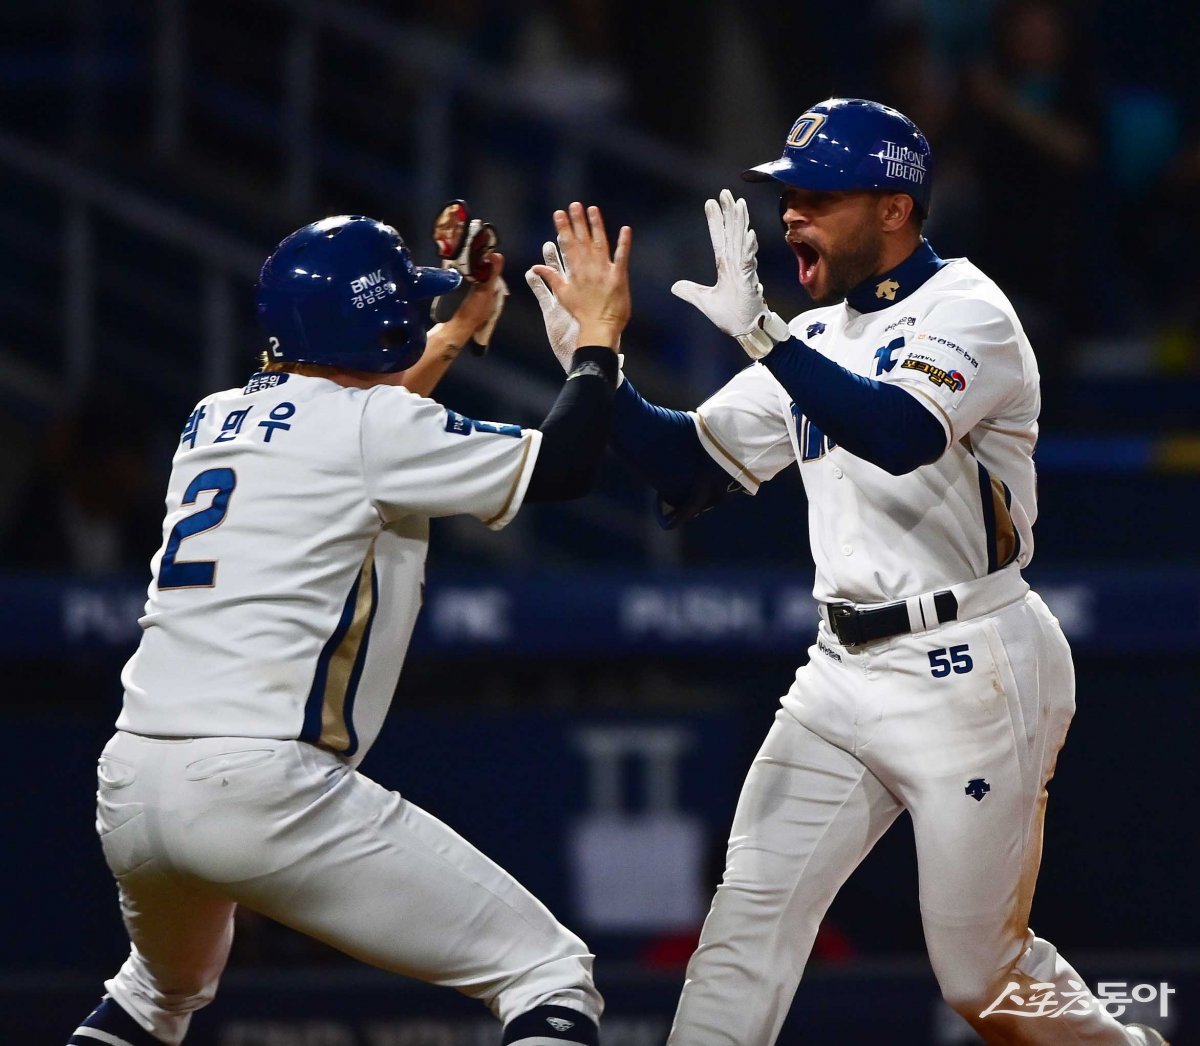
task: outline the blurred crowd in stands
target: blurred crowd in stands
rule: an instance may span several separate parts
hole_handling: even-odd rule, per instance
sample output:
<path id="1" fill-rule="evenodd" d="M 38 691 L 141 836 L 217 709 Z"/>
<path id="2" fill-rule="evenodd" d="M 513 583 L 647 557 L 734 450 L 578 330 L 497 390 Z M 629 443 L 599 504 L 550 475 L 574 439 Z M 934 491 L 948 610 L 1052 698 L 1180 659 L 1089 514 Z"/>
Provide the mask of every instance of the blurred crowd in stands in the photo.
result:
<path id="1" fill-rule="evenodd" d="M 935 207 L 928 234 L 945 256 L 967 254 L 992 273 L 1015 300 L 1048 369 L 1055 370 L 1069 345 L 1130 335 L 1137 343 L 1124 368 L 1197 371 L 1200 309 L 1181 260 L 1200 234 L 1200 89 L 1192 67 L 1200 36 L 1183 3 L 1133 5 L 1114 0 L 871 0 L 829 5 L 806 2 L 742 4 L 641 3 L 600 0 L 514 5 L 483 0 L 459 0 L 427 9 L 428 24 L 485 60 L 520 70 L 534 93 L 595 116 L 599 105 L 673 142 L 714 154 L 735 171 L 779 144 L 791 120 L 809 103 L 836 93 L 874 97 L 909 114 L 932 142 L 936 163 Z"/>
<path id="2" fill-rule="evenodd" d="M 736 172 L 777 152 L 791 120 L 810 103 L 837 93 L 873 97 L 907 112 L 925 131 L 935 152 L 935 196 L 927 234 L 942 256 L 968 255 L 994 277 L 1013 299 L 1039 354 L 1050 424 L 1071 379 L 1109 375 L 1200 381 L 1200 298 L 1189 284 L 1188 252 L 1200 236 L 1200 85 L 1191 66 L 1200 50 L 1200 29 L 1183 2 L 1131 6 L 1122 0 L 848 0 L 840 4 L 590 0 L 444 0 L 402 15 L 386 0 L 356 0 L 359 7 L 409 26 L 443 45 L 445 58 L 508 74 L 529 99 L 601 134 L 619 122 L 711 162 L 736 188 Z M 7 513 L 0 514 L 0 553 L 6 566 L 81 570 L 142 569 L 155 542 L 163 466 L 170 448 L 146 429 L 144 412 L 94 392 L 48 425 Z M 488 164 L 488 149 L 506 151 L 510 165 L 538 153 L 526 127 L 517 119 L 491 130 L 470 163 Z M 405 75 L 399 72 L 392 105 L 345 116 L 387 134 L 387 111 L 405 112 Z M 641 185 L 605 186 L 601 201 L 616 211 L 635 208 Z M 702 236 L 699 197 L 675 202 Z M 637 312 L 651 315 L 662 303 L 643 294 Z M 207 47 L 213 62 L 233 63 L 234 54 Z M 218 19 L 223 0 L 191 15 Z M 77 138 L 103 153 L 94 131 Z M 1105 432 L 1114 419 L 1097 416 L 1094 429 Z M 94 416 L 124 417 L 117 427 Z M 564 201 L 538 199 L 542 211 Z M 337 90 L 321 90 L 327 106 Z"/>

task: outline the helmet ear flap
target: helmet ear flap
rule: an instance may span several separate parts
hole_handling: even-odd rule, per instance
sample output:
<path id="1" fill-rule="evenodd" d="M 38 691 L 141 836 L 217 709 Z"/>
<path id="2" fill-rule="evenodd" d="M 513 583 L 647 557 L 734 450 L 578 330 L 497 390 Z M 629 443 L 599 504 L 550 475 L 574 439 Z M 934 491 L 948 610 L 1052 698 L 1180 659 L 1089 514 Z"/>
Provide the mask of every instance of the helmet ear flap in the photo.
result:
<path id="1" fill-rule="evenodd" d="M 396 369 L 406 369 L 419 359 L 425 348 L 427 342 L 425 324 L 419 310 L 412 303 L 408 303 L 405 310 L 406 314 L 401 322 L 391 324 L 379 330 L 376 340 L 379 348 L 394 354 L 393 361 Z"/>

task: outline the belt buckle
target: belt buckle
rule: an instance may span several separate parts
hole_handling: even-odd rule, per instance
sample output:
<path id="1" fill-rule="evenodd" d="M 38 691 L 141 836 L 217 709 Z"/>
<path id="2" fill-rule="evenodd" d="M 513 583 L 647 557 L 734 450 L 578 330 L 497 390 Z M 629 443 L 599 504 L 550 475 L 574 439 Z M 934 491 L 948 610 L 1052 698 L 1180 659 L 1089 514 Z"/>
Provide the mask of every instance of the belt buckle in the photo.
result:
<path id="1" fill-rule="evenodd" d="M 850 603 L 829 604 L 828 611 L 830 628 L 838 639 L 844 645 L 857 645 L 861 640 L 861 631 L 858 620 L 858 613 Z"/>

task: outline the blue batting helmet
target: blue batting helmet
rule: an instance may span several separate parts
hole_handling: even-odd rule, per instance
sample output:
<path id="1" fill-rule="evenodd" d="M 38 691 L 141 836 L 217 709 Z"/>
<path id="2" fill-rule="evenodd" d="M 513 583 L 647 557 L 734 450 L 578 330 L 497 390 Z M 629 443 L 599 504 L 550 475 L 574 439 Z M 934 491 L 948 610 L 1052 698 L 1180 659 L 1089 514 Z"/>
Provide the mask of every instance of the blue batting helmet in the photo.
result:
<path id="1" fill-rule="evenodd" d="M 414 266 L 409 250 L 394 228 L 370 218 L 346 215 L 329 217 L 306 226 L 284 239 L 262 266 L 257 286 L 258 319 L 269 340 L 269 360 L 326 364 L 354 370 L 385 373 L 406 369 L 418 360 L 426 343 L 425 315 L 413 304 L 456 289 L 463 279 L 456 270 Z"/>
<path id="2" fill-rule="evenodd" d="M 795 187 L 823 191 L 875 190 L 906 193 L 913 198 L 915 207 L 924 218 L 929 212 L 933 160 L 926 137 L 912 121 L 896 110 L 876 102 L 857 98 L 830 98 L 811 107 L 795 121 L 787 137 L 782 157 L 744 171 L 741 176 L 748 181 L 778 181 Z"/>

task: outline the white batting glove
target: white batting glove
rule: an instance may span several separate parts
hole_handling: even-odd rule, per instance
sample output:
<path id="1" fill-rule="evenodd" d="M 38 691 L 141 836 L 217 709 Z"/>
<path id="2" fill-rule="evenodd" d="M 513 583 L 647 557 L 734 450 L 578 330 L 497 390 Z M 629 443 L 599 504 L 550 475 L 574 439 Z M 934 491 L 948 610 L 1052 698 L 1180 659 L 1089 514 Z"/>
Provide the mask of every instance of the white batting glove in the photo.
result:
<path id="1" fill-rule="evenodd" d="M 550 345 L 564 372 L 570 373 L 573 360 L 573 354 L 578 346 L 579 324 L 575 318 L 561 303 L 542 278 L 530 269 L 525 274 L 527 283 L 533 292 L 541 309 Z M 556 244 L 550 241 L 543 243 L 543 257 L 545 265 L 561 273 L 564 277 L 569 278 L 569 272 Z M 618 354 L 619 364 L 623 362 L 623 355 Z M 623 373 L 618 380 L 618 386 L 623 378 Z"/>
<path id="2" fill-rule="evenodd" d="M 757 238 L 749 223 L 745 199 L 736 199 L 726 188 L 720 192 L 718 200 L 706 200 L 705 210 L 716 263 L 717 277 L 715 286 L 706 286 L 688 281 L 678 281 L 670 288 L 673 294 L 693 305 L 721 330 L 735 338 L 751 358 L 756 360 L 765 357 L 777 343 L 790 337 L 787 324 L 781 317 L 767 308 L 757 273 Z"/>

